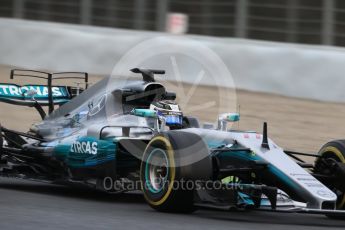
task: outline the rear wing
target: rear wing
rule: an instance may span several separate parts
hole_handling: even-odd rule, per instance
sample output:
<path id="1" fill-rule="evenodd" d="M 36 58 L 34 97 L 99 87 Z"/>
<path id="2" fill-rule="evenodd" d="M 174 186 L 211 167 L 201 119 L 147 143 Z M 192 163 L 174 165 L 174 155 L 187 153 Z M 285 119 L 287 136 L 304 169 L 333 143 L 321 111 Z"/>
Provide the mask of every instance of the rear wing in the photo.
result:
<path id="1" fill-rule="evenodd" d="M 38 85 L 30 84 L 21 86 L 16 84 L 0 83 L 0 102 L 6 102 L 10 103 L 11 101 L 16 102 L 17 100 L 19 105 L 26 105 L 30 106 L 33 102 L 32 98 L 39 102 L 42 106 L 48 106 L 48 87 L 44 85 Z M 66 86 L 52 86 L 52 90 L 53 100 L 54 105 L 61 105 L 69 101 L 72 97 L 69 92 L 69 88 Z M 31 91 L 36 92 L 36 95 L 31 95 L 27 93 Z"/>
<path id="2" fill-rule="evenodd" d="M 40 106 L 49 106 L 49 114 L 54 111 L 54 105 L 61 105 L 67 102 L 77 95 L 83 91 L 88 88 L 88 82 L 89 78 L 88 73 L 84 72 L 59 72 L 53 73 L 40 71 L 19 69 L 11 69 L 10 79 L 14 79 L 16 77 L 27 77 L 41 79 L 46 81 L 46 85 L 36 84 L 29 84 L 21 86 L 16 84 L 7 84 L 9 83 L 0 84 L 0 102 L 3 102 L 18 105 L 28 106 L 32 106 L 36 107 L 38 103 Z M 80 79 L 84 81 L 85 87 L 80 89 L 79 84 L 77 87 L 53 85 L 54 80 L 60 80 L 63 79 Z"/>
<path id="3" fill-rule="evenodd" d="M 48 104 L 49 110 L 49 114 L 53 112 L 54 110 L 54 104 L 53 85 L 53 81 L 59 79 L 59 80 L 64 79 L 83 79 L 85 83 L 85 89 L 87 89 L 88 85 L 88 73 L 84 72 L 57 72 L 53 73 L 40 71 L 30 70 L 16 69 L 12 69 L 11 72 L 10 78 L 13 79 L 17 76 L 23 77 L 27 77 L 43 79 L 47 81 L 47 86 L 46 84 L 47 90 Z M 81 76 L 75 76 L 69 77 L 63 76 L 65 75 L 83 75 Z"/>

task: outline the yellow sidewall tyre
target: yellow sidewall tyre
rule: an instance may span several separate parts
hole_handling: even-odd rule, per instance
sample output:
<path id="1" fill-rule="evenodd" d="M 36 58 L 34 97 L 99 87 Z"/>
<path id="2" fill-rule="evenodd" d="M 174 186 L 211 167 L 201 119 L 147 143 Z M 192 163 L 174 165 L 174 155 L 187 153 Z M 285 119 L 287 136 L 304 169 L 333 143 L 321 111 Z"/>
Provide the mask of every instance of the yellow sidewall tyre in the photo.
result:
<path id="1" fill-rule="evenodd" d="M 140 171 L 140 175 L 144 197 L 147 203 L 153 208 L 159 211 L 165 212 L 188 213 L 195 211 L 194 202 L 195 189 L 187 189 L 181 184 L 188 181 L 203 180 L 211 179 L 212 173 L 212 164 L 208 149 L 206 145 L 199 136 L 195 134 L 181 131 L 170 131 L 164 134 L 155 136 L 148 144 L 143 155 Z M 202 155 L 201 160 L 181 166 L 181 159 L 184 159 L 182 155 L 193 154 L 182 150 L 187 148 L 192 145 L 199 149 L 198 153 Z"/>
<path id="2" fill-rule="evenodd" d="M 319 154 L 323 159 L 331 158 L 339 162 L 345 163 L 345 140 L 335 140 L 337 141 L 332 141 L 326 144 L 320 149 Z M 345 191 L 342 191 L 343 193 L 344 194 L 338 197 L 337 205 L 337 209 L 341 210 L 345 210 Z M 317 159 L 315 165 L 315 170 L 317 171 L 319 167 L 320 162 L 320 159 Z M 345 181 L 345 177 L 340 180 Z"/>

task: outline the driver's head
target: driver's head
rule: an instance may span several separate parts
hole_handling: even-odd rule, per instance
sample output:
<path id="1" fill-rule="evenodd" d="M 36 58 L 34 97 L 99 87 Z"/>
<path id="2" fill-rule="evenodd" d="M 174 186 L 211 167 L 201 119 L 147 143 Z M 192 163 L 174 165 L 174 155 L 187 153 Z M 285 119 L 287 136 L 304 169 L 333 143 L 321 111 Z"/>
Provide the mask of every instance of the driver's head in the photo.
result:
<path id="1" fill-rule="evenodd" d="M 150 109 L 153 110 L 157 111 L 158 116 L 164 117 L 166 122 L 166 125 L 172 128 L 181 127 L 183 122 L 183 114 L 179 106 L 176 102 L 168 100 L 163 100 L 154 102 L 150 105 Z"/>

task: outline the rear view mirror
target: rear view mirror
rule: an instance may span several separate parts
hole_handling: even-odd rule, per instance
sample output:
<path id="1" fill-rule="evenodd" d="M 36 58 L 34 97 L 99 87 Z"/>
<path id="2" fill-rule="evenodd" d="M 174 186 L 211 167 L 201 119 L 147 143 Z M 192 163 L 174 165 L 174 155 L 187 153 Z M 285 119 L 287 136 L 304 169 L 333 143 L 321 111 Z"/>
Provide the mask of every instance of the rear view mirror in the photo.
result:
<path id="1" fill-rule="evenodd" d="M 158 116 L 157 111 L 149 109 L 133 109 L 131 113 L 133 115 L 141 117 L 149 118 L 153 118 L 155 119 L 154 128 L 157 132 L 164 131 L 166 126 L 166 122 L 165 117 L 162 116 Z"/>
<path id="2" fill-rule="evenodd" d="M 240 115 L 237 113 L 226 113 L 228 114 L 223 114 L 219 117 L 223 120 L 229 122 L 236 122 L 240 120 Z"/>
<path id="3" fill-rule="evenodd" d="M 158 118 L 157 112 L 155 110 L 145 109 L 133 109 L 132 112 L 133 115 L 142 117 L 151 118 Z"/>
<path id="4" fill-rule="evenodd" d="M 220 114 L 218 118 L 218 130 L 227 131 L 227 123 L 230 122 L 238 122 L 240 119 L 240 115 L 237 113 L 223 113 L 225 114 Z"/>

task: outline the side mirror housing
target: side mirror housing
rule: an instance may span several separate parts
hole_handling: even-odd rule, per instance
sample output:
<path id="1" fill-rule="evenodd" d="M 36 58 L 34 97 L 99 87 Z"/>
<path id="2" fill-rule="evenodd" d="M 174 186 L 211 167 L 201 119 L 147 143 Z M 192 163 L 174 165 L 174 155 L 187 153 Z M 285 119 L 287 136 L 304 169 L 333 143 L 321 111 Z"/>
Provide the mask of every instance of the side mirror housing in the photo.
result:
<path id="1" fill-rule="evenodd" d="M 237 113 L 228 113 L 226 114 L 222 114 L 221 117 L 222 115 L 221 119 L 226 121 L 229 122 L 236 122 L 240 120 L 240 115 Z"/>
<path id="2" fill-rule="evenodd" d="M 158 116 L 157 111 L 148 109 L 133 109 L 131 113 L 136 116 L 148 118 L 152 118 L 155 119 L 154 128 L 157 132 L 161 132 L 165 130 L 166 126 L 166 121 L 164 117 L 160 116 Z"/>
<path id="3" fill-rule="evenodd" d="M 227 123 L 230 122 L 238 122 L 240 119 L 240 115 L 237 113 L 223 113 L 225 114 L 220 114 L 218 118 L 218 130 L 227 131 Z"/>
<path id="4" fill-rule="evenodd" d="M 136 116 L 144 117 L 149 118 L 158 118 L 157 112 L 155 110 L 145 109 L 133 109 L 131 113 Z"/>

